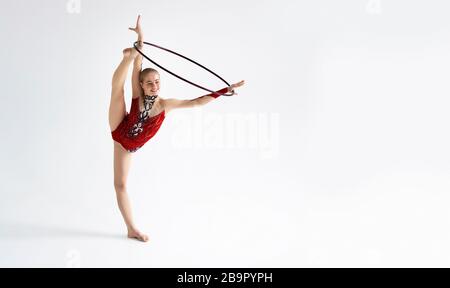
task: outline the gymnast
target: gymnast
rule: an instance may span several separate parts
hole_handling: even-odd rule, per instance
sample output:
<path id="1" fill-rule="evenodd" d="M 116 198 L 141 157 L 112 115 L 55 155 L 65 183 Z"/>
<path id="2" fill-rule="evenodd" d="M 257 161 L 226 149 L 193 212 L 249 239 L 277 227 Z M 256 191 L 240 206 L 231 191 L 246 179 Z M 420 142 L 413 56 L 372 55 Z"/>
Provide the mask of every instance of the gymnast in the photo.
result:
<path id="1" fill-rule="evenodd" d="M 118 205 L 125 222 L 128 232 L 128 237 L 134 239 L 145 242 L 149 240 L 148 236 L 137 229 L 133 219 L 131 205 L 127 191 L 127 180 L 130 167 L 132 154 L 138 150 L 158 132 L 166 116 L 170 111 L 181 108 L 188 108 L 205 105 L 220 96 L 230 92 L 234 93 L 235 89 L 245 84 L 244 80 L 210 94 L 189 100 L 169 99 L 164 99 L 159 96 L 161 85 L 159 72 L 152 68 L 142 69 L 142 62 L 143 58 L 135 48 L 128 48 L 123 51 L 123 58 L 113 75 L 112 82 L 112 88 L 109 111 L 109 123 L 114 145 L 114 186 L 116 193 Z M 124 86 L 128 71 L 133 61 L 132 80 L 132 101 L 129 114 L 126 110 L 124 94 Z M 143 33 L 140 21 L 142 16 L 138 16 L 136 28 L 128 28 L 137 33 L 138 38 L 137 43 L 140 50 L 143 46 Z"/>

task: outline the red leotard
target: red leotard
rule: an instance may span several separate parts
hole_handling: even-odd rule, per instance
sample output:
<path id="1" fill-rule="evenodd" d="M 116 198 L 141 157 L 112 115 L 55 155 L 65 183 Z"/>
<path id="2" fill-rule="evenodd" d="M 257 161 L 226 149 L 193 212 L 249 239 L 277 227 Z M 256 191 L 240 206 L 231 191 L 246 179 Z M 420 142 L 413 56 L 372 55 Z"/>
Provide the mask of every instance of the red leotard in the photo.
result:
<path id="1" fill-rule="evenodd" d="M 164 110 L 157 115 L 150 117 L 146 114 L 141 113 L 139 106 L 139 102 L 140 98 L 133 98 L 130 110 L 116 129 L 111 133 L 114 140 L 118 142 L 129 152 L 135 152 L 139 149 L 157 133 L 165 118 L 165 112 Z"/>

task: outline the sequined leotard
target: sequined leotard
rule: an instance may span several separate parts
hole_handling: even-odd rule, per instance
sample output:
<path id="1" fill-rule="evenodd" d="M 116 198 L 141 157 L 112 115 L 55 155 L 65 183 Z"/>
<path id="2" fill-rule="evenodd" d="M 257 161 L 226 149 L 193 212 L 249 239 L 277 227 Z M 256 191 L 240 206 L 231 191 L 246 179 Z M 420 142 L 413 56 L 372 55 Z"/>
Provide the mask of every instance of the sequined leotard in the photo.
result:
<path id="1" fill-rule="evenodd" d="M 140 112 L 139 103 L 140 97 L 132 99 L 132 102 L 130 110 L 116 129 L 111 133 L 114 140 L 118 142 L 129 152 L 135 152 L 139 149 L 157 133 L 165 118 L 165 109 L 157 115 L 150 117 L 149 113 L 152 108 L 155 101 L 158 96 L 144 96 L 144 110 Z"/>

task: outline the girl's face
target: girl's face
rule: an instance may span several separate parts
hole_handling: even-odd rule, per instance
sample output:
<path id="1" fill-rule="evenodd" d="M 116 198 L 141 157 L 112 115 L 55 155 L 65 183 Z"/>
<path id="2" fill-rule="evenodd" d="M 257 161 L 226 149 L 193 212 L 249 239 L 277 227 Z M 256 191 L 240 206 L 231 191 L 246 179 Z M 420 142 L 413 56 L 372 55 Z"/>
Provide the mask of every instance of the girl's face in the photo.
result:
<path id="1" fill-rule="evenodd" d="M 157 95 L 159 94 L 160 86 L 160 77 L 158 73 L 152 72 L 153 73 L 149 73 L 146 75 L 141 83 L 141 86 L 144 92 L 144 95 L 151 96 Z"/>

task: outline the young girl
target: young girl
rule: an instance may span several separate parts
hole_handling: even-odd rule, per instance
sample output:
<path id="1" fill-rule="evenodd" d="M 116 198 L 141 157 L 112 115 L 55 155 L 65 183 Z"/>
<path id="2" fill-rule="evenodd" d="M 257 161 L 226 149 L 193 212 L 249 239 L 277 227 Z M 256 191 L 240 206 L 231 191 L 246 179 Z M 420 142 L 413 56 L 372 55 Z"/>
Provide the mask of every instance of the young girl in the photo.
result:
<path id="1" fill-rule="evenodd" d="M 174 109 L 195 107 L 206 104 L 220 96 L 213 93 L 190 100 L 164 99 L 158 96 L 160 91 L 160 76 L 157 70 L 148 68 L 141 71 L 142 63 L 142 56 L 133 48 L 128 48 L 123 51 L 123 58 L 113 75 L 112 84 L 112 89 L 109 112 L 109 122 L 114 145 L 114 185 L 117 197 L 118 205 L 128 230 L 128 237 L 145 242 L 150 238 L 138 230 L 133 220 L 131 206 L 127 192 L 127 181 L 132 155 L 157 133 L 168 113 Z M 124 93 L 124 85 L 131 62 L 134 62 L 132 76 L 132 102 L 130 112 L 126 112 Z M 128 28 L 137 33 L 139 46 L 143 47 L 143 36 L 139 16 L 135 28 Z M 218 91 L 219 94 L 224 94 L 244 85 L 244 80 Z"/>

